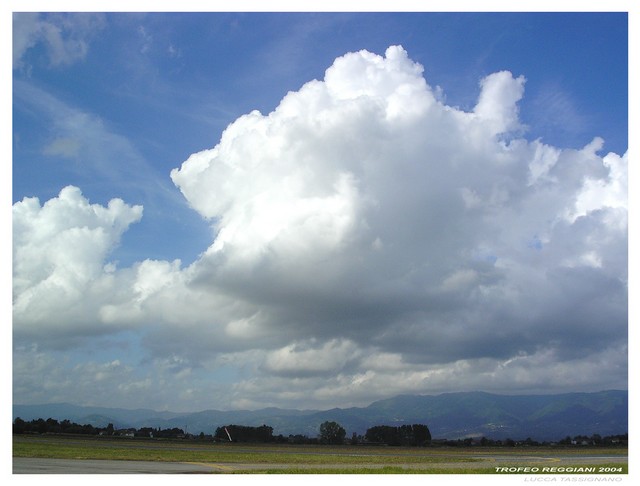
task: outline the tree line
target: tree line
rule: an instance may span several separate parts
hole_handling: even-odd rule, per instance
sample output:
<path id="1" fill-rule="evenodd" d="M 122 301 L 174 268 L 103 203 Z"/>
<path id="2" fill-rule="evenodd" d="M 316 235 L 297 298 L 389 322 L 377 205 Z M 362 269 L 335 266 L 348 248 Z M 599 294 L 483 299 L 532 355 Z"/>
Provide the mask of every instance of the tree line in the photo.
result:
<path id="1" fill-rule="evenodd" d="M 39 418 L 27 422 L 18 417 L 13 424 L 13 434 L 20 434 L 74 434 L 116 436 L 157 438 L 196 438 L 213 440 L 219 442 L 254 442 L 258 443 L 279 442 L 285 442 L 301 444 L 345 444 L 346 431 L 341 425 L 333 421 L 325 421 L 320 425 L 318 437 L 309 437 L 302 435 L 274 436 L 272 427 L 267 425 L 256 426 L 248 426 L 231 424 L 218 427 L 213 436 L 202 433 L 197 436 L 185 433 L 183 429 L 178 428 L 164 429 L 150 427 L 117 429 L 111 423 L 106 427 L 98 427 L 88 424 L 81 425 L 67 420 L 60 421 L 50 418 L 46 420 Z M 354 444 L 370 441 L 378 443 L 387 443 L 391 445 L 425 445 L 431 438 L 427 425 L 413 425 L 400 427 L 378 426 L 369 429 L 364 437 L 354 434 L 350 443 Z"/>
<path id="2" fill-rule="evenodd" d="M 41 434 L 48 433 L 61 433 L 76 434 L 97 435 L 100 431 L 105 431 L 113 432 L 113 424 L 109 424 L 107 428 L 97 428 L 89 424 L 80 425 L 65 419 L 60 422 L 51 418 L 45 420 L 41 418 L 32 420 L 27 422 L 18 417 L 13 422 L 13 434 L 37 433 Z"/>
<path id="3" fill-rule="evenodd" d="M 549 445 L 551 442 L 539 442 L 528 438 L 519 442 L 511 439 L 495 440 L 484 437 L 433 441 L 427 425 L 419 424 L 395 426 L 377 425 L 369 428 L 364 435 L 353 434 L 351 438 L 347 440 L 345 429 L 336 421 L 326 421 L 320 424 L 317 437 L 310 437 L 300 434 L 286 436 L 273 434 L 273 428 L 267 425 L 256 426 L 230 425 L 218 427 L 213 435 L 206 435 L 202 432 L 198 435 L 189 434 L 179 428 L 164 429 L 151 427 L 116 429 L 111 423 L 104 427 L 98 427 L 88 424 L 78 424 L 65 419 L 61 421 L 50 418 L 25 421 L 18 417 L 13 421 L 13 434 L 70 434 L 157 438 L 197 439 L 221 442 L 287 443 L 302 444 L 333 444 L 409 446 L 423 446 L 436 443 L 440 445 L 453 446 L 528 446 Z M 628 444 L 628 434 L 622 434 L 602 437 L 596 433 L 590 436 L 580 435 L 573 437 L 568 436 L 554 443 L 561 445 L 571 445 L 584 446 L 589 445 L 612 446 Z"/>
<path id="4" fill-rule="evenodd" d="M 13 434 L 43 434 L 47 433 L 52 434 L 69 434 L 92 435 L 120 436 L 143 437 L 168 438 L 181 438 L 186 436 L 185 432 L 181 429 L 177 428 L 163 429 L 159 428 L 145 427 L 138 429 L 133 428 L 117 429 L 110 423 L 105 427 L 96 427 L 90 424 L 78 424 L 67 419 L 60 421 L 50 418 L 46 420 L 40 418 L 29 421 L 25 421 L 18 417 L 13 421 Z"/>
<path id="5" fill-rule="evenodd" d="M 346 430 L 338 423 L 334 421 L 326 421 L 319 425 L 319 434 L 315 439 L 300 435 L 291 435 L 285 439 L 282 435 L 274 436 L 272 427 L 264 425 L 258 427 L 235 425 L 229 425 L 217 427 L 213 440 L 235 442 L 273 442 L 314 443 L 340 445 L 346 443 Z M 423 446 L 431 443 L 431 433 L 426 425 L 416 424 L 412 425 L 404 425 L 397 427 L 381 425 L 369 428 L 364 437 L 354 434 L 349 442 L 354 445 L 361 443 L 371 443 L 391 445 Z"/>
<path id="6" fill-rule="evenodd" d="M 277 440 L 273 435 L 273 428 L 269 426 L 265 425 L 257 427 L 237 425 L 228 425 L 217 428 L 214 436 L 214 440 L 223 441 L 248 442 L 274 442 Z"/>

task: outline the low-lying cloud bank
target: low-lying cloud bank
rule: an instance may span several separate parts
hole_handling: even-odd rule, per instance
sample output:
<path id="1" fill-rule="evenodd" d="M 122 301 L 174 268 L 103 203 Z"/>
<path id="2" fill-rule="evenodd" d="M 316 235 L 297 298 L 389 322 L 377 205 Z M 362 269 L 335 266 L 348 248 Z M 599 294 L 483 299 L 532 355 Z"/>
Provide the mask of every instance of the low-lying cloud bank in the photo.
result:
<path id="1" fill-rule="evenodd" d="M 363 50 L 336 59 L 321 81 L 314 80 L 285 96 L 274 111 L 266 115 L 253 111 L 230 124 L 215 147 L 192 155 L 170 175 L 192 207 L 216 229 L 213 243 L 192 263 L 145 260 L 125 269 L 108 259 L 124 231 L 142 217 L 142 208 L 114 199 L 105 207 L 90 203 L 76 187 L 67 187 L 45 204 L 28 197 L 13 206 L 14 256 L 14 344 L 17 361 L 36 354 L 127 331 L 139 333 L 146 360 L 157 363 L 171 358 L 181 370 L 165 376 L 187 399 L 205 402 L 212 385 L 203 378 L 197 393 L 183 383 L 185 374 L 197 369 L 201 377 L 227 366 L 241 366 L 246 372 L 219 402 L 228 406 L 295 405 L 343 405 L 408 391 L 422 393 L 452 389 L 527 390 L 616 388 L 626 386 L 627 308 L 627 154 L 601 154 L 605 142 L 597 137 L 580 150 L 548 146 L 540 140 L 529 141 L 518 115 L 518 102 L 524 96 L 525 78 L 502 70 L 481 80 L 477 106 L 470 113 L 445 104 L 423 76 L 423 67 L 413 62 L 400 46 L 391 46 L 383 57 Z M 128 367 L 123 377 L 153 389 L 161 378 L 141 380 Z"/>

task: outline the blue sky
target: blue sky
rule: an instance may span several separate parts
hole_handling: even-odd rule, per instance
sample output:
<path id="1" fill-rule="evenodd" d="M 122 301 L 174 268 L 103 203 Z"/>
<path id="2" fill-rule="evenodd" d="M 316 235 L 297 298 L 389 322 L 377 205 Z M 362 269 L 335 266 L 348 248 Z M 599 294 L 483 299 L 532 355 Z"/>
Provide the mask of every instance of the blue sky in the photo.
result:
<path id="1" fill-rule="evenodd" d="M 181 410 L 272 405 L 311 408 L 357 405 L 398 393 L 434 393 L 472 389 L 500 392 L 555 392 L 627 387 L 626 153 L 628 148 L 627 13 L 211 13 L 13 14 L 13 181 L 14 403 L 58 402 Z"/>
<path id="2" fill-rule="evenodd" d="M 115 196 L 146 207 L 145 219 L 124 238 L 132 240 L 117 253 L 127 263 L 146 257 L 193 260 L 211 238 L 207 227 L 187 206 L 167 174 L 194 152 L 213 146 L 226 126 L 236 118 L 255 109 L 265 114 L 274 110 L 283 96 L 313 79 L 320 79 L 335 58 L 347 52 L 366 49 L 379 54 L 392 44 L 401 44 L 424 67 L 428 83 L 442 87 L 448 103 L 469 110 L 476 102 L 479 78 L 504 68 L 527 78 L 527 95 L 521 104 L 521 120 L 530 127 L 528 136 L 575 149 L 584 145 L 596 134 L 605 140 L 605 149 L 623 154 L 627 146 L 627 63 L 625 14 L 413 13 L 220 13 L 205 15 L 197 13 L 168 14 L 110 14 L 96 22 L 96 31 L 66 35 L 86 35 L 87 55 L 53 66 L 45 42 L 39 42 L 23 54 L 24 69 L 15 71 L 14 78 L 37 90 L 37 95 L 24 94 L 39 107 L 15 100 L 13 202 L 32 195 L 46 200 L 56 195 L 64 185 L 76 184 L 91 201 L 104 203 Z M 63 154 L 42 155 L 48 143 L 65 134 L 61 110 L 89 117 L 98 128 L 119 139 L 121 145 L 84 148 L 98 152 L 76 160 Z"/>

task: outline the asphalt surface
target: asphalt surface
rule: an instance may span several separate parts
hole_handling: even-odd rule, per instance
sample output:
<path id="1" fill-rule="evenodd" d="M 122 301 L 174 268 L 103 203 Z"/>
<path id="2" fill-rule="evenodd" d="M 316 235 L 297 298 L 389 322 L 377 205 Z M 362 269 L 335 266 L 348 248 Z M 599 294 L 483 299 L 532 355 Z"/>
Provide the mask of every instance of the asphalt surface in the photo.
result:
<path id="1" fill-rule="evenodd" d="M 176 462 L 130 461 L 53 459 L 47 458 L 25 458 L 13 457 L 13 474 L 20 474 L 190 474 L 199 474 L 217 472 L 215 467 L 199 464 Z"/>
<path id="2" fill-rule="evenodd" d="M 340 464 L 311 465 L 295 464 L 209 463 L 182 462 L 125 461 L 117 460 L 84 460 L 13 457 L 13 474 L 205 474 L 238 472 L 254 470 L 275 469 L 294 467 L 301 468 L 309 467 L 322 468 L 346 467 Z M 581 464 L 626 464 L 629 457 L 620 455 L 592 456 L 577 456 L 573 455 L 549 457 L 541 456 L 508 456 L 488 454 L 482 454 L 469 459 L 481 459 L 482 462 L 470 462 L 401 464 L 394 465 L 406 468 L 445 468 L 485 467 L 493 470 L 497 467 L 504 466 L 510 467 L 529 466 L 561 468 L 570 464 L 575 467 Z M 361 467 L 372 468 L 377 467 L 370 464 L 358 466 L 350 463 L 347 467 L 354 468 Z"/>

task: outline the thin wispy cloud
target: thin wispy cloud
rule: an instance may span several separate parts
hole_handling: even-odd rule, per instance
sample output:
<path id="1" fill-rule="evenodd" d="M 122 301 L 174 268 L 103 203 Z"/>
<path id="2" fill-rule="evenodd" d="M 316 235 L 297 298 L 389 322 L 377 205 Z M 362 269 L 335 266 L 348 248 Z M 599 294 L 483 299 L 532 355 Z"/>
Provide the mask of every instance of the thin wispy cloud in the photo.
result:
<path id="1" fill-rule="evenodd" d="M 560 85 L 551 83 L 542 87 L 533 100 L 532 105 L 532 117 L 538 127 L 544 127 L 549 131 L 558 131 L 566 134 L 573 135 L 584 133 L 590 126 L 591 122 L 587 116 L 581 113 L 575 102 L 569 93 L 565 92 Z"/>
<path id="2" fill-rule="evenodd" d="M 40 46 L 44 48 L 49 65 L 53 67 L 66 66 L 81 61 L 86 57 L 91 40 L 105 25 L 104 15 L 96 13 L 76 14 L 52 13 L 47 14 L 31 13 L 21 13 L 13 16 L 14 41 L 13 46 L 13 68 L 24 68 L 23 57 L 27 50 Z"/>
<path id="3" fill-rule="evenodd" d="M 158 173 L 128 138 L 109 127 L 100 116 L 82 110 L 71 106 L 30 82 L 19 80 L 15 80 L 13 88 L 14 99 L 17 109 L 26 111 L 41 122 L 45 121 L 50 126 L 40 149 L 41 155 L 63 159 L 65 170 L 76 173 L 88 181 L 97 177 L 103 180 L 109 180 L 131 191 L 142 193 L 162 198 L 176 198 L 177 194 L 171 188 L 165 176 Z"/>

